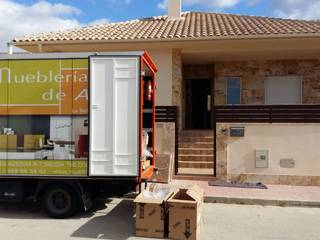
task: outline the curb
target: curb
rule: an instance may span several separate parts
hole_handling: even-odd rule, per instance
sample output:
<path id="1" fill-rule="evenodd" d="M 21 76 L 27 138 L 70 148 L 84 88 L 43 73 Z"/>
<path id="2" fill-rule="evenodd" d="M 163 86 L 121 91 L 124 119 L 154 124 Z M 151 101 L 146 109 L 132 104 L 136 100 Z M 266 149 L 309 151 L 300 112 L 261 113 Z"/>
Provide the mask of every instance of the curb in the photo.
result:
<path id="1" fill-rule="evenodd" d="M 223 197 L 211 196 L 205 196 L 204 198 L 204 202 L 207 203 L 218 203 L 229 204 L 250 205 L 270 206 L 291 207 L 303 207 L 320 208 L 320 202 L 310 201 L 285 200 L 260 199 L 246 198 Z"/>

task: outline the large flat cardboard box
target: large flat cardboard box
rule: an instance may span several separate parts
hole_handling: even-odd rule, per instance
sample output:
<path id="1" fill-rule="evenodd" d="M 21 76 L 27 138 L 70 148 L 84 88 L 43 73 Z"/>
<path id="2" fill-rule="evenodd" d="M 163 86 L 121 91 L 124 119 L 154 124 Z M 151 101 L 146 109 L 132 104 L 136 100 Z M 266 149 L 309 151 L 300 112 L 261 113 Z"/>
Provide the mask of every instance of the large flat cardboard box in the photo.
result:
<path id="1" fill-rule="evenodd" d="M 146 197 L 143 192 L 138 195 L 134 201 L 136 210 L 136 236 L 140 237 L 163 238 L 167 235 L 167 220 L 168 219 L 166 206 L 165 203 L 173 193 L 171 191 L 165 196 L 161 198 L 156 198 Z"/>
<path id="2" fill-rule="evenodd" d="M 164 183 L 168 183 L 172 181 L 172 178 L 174 170 L 173 168 L 174 163 L 173 159 L 173 155 L 165 154 L 157 154 L 156 163 L 156 168 L 158 169 L 157 178 L 157 182 Z"/>
<path id="3" fill-rule="evenodd" d="M 201 215 L 203 203 L 203 190 L 195 184 L 192 188 L 188 189 L 180 189 L 167 200 L 167 205 L 169 213 L 169 239 L 182 240 L 194 240 L 199 239 L 200 226 L 201 220 Z"/>

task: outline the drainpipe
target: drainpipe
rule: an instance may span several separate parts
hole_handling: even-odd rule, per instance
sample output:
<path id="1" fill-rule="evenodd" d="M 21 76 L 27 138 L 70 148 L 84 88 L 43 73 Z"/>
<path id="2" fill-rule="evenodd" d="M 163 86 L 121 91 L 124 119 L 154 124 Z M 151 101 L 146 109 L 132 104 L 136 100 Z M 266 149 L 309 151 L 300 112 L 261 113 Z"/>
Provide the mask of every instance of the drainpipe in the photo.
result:
<path id="1" fill-rule="evenodd" d="M 12 43 L 7 43 L 7 54 L 12 55 L 13 53 L 13 48 L 11 44 Z"/>

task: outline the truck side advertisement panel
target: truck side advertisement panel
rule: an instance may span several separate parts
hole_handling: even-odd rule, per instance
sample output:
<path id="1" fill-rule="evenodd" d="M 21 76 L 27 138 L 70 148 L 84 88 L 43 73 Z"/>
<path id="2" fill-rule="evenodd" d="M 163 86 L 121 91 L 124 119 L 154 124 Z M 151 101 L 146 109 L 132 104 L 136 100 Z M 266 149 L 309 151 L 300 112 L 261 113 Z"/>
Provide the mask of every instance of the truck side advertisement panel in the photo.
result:
<path id="1" fill-rule="evenodd" d="M 0 60 L 0 175 L 45 175 L 68 176 L 87 176 L 88 146 L 88 59 L 50 59 L 46 60 Z"/>

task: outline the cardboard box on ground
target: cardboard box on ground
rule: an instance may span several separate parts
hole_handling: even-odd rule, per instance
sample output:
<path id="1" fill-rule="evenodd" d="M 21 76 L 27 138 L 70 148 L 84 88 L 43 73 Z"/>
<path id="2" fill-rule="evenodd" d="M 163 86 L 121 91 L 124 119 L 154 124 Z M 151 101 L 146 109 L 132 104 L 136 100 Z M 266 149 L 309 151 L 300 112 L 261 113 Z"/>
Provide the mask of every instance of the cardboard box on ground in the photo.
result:
<path id="1" fill-rule="evenodd" d="M 198 239 L 200 230 L 201 216 L 202 209 L 203 205 L 203 190 L 195 184 L 192 188 L 188 189 L 180 189 L 170 197 L 167 201 L 167 206 L 169 213 L 169 239 L 184 240 L 194 240 Z"/>
<path id="2" fill-rule="evenodd" d="M 164 238 L 169 234 L 169 238 L 180 240 L 184 239 L 193 240 L 199 237 L 201 213 L 203 204 L 203 191 L 196 185 L 189 189 L 174 189 L 166 184 L 151 184 L 148 189 L 139 194 L 135 200 L 136 210 L 136 235 L 140 237 L 145 237 Z"/>
<path id="3" fill-rule="evenodd" d="M 147 189 L 138 195 L 134 201 L 136 210 L 136 236 L 143 237 L 163 238 L 166 236 L 168 223 L 166 201 L 172 196 L 173 192 L 170 187 L 166 184 L 150 184 Z"/>

